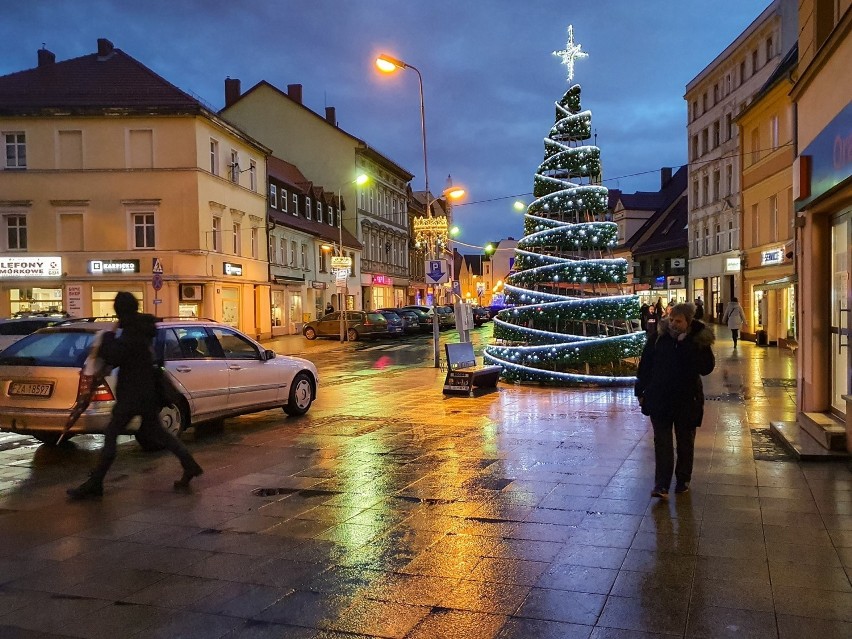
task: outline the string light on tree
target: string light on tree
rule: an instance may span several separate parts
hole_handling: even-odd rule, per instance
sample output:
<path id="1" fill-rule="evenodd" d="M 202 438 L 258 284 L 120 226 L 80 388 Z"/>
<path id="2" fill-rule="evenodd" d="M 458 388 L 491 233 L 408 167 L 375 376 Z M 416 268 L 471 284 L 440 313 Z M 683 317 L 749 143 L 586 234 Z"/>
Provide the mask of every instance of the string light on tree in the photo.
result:
<path id="1" fill-rule="evenodd" d="M 574 83 L 556 104 L 556 120 L 544 142 L 545 156 L 534 177 L 534 200 L 526 209 L 523 237 L 518 243 L 513 271 L 506 279 L 504 290 L 508 308 L 500 312 L 494 322 L 495 343 L 485 348 L 485 361 L 503 366 L 503 378 L 510 381 L 533 382 L 560 385 L 629 385 L 635 381 L 632 359 L 638 356 L 645 342 L 644 332 L 635 332 L 633 323 L 639 316 L 638 296 L 623 294 L 621 287 L 627 280 L 627 260 L 610 258 L 611 250 L 618 242 L 617 225 L 603 220 L 608 205 L 608 190 L 601 185 L 600 148 L 583 143 L 591 138 L 591 112 L 580 108 L 581 87 Z M 575 60 L 588 57 L 574 41 L 573 28 L 569 26 L 567 48 L 556 53 L 568 68 L 568 81 L 573 80 Z"/>

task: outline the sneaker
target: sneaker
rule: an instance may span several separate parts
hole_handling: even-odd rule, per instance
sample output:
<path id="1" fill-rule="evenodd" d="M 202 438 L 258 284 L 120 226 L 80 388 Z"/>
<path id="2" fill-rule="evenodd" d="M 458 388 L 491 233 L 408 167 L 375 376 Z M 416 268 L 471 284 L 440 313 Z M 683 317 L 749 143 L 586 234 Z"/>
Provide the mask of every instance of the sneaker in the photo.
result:
<path id="1" fill-rule="evenodd" d="M 651 495 L 652 497 L 667 498 L 669 493 L 668 489 L 664 487 L 657 486 L 652 490 Z"/>
<path id="2" fill-rule="evenodd" d="M 683 482 L 677 481 L 674 492 L 677 494 L 681 494 L 685 493 L 689 491 L 689 482 Z"/>

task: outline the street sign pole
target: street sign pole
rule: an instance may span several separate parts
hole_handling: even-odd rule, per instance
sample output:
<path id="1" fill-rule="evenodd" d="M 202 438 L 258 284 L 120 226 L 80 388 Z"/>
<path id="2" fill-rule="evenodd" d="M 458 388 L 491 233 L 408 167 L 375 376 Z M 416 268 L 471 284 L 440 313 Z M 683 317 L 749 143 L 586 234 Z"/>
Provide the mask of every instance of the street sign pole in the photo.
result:
<path id="1" fill-rule="evenodd" d="M 436 368 L 440 368 L 439 329 L 439 316 L 437 311 L 438 301 L 438 284 L 448 281 L 449 272 L 446 261 L 441 259 L 432 259 L 426 261 L 426 281 L 432 284 L 433 298 L 432 308 L 434 364 Z"/>

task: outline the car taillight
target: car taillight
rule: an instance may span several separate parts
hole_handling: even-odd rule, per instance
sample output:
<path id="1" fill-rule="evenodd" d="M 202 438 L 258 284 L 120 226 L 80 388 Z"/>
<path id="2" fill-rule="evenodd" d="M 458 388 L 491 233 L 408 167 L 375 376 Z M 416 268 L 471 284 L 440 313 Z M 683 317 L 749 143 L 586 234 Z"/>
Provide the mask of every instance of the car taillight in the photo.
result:
<path id="1" fill-rule="evenodd" d="M 91 401 L 114 401 L 115 399 L 114 395 L 108 385 L 104 381 L 92 392 Z M 80 375 L 80 378 L 78 388 L 78 398 L 91 392 L 93 377 L 89 375 Z"/>

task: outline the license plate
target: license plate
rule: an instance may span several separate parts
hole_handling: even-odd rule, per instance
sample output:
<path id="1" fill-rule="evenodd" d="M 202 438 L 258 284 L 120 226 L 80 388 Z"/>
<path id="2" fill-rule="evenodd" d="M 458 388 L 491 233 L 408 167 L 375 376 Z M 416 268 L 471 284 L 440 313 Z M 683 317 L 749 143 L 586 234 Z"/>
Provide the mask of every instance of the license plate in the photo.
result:
<path id="1" fill-rule="evenodd" d="M 48 383 L 38 382 L 16 382 L 14 381 L 10 383 L 8 394 L 12 396 L 42 397 L 46 398 L 51 397 L 54 386 L 52 382 Z"/>

